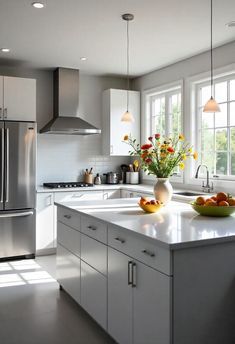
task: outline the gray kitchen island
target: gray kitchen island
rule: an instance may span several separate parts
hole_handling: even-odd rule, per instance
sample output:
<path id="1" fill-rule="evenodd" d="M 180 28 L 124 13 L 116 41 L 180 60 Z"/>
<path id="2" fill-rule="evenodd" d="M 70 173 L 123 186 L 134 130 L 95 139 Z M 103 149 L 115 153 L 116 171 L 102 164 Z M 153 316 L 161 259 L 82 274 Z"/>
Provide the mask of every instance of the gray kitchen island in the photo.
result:
<path id="1" fill-rule="evenodd" d="M 137 205 L 138 199 L 111 199 L 113 200 L 55 203 L 58 207 L 57 219 L 58 223 L 57 274 L 59 285 L 82 307 L 120 344 L 235 344 L 235 218 L 231 216 L 226 218 L 212 218 L 199 216 L 192 210 L 191 206 L 185 203 L 171 202 L 157 214 L 146 214 Z"/>

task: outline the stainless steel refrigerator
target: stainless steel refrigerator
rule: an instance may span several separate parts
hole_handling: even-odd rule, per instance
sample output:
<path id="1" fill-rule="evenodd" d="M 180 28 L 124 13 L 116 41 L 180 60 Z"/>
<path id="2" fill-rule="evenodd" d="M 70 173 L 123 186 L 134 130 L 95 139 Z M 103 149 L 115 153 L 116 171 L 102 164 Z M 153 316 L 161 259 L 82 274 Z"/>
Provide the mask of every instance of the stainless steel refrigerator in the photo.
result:
<path id="1" fill-rule="evenodd" d="M 35 224 L 36 170 L 36 123 L 30 122 L 0 121 L 0 259 L 7 259 L 19 257 L 23 257 L 27 258 L 35 256 Z"/>

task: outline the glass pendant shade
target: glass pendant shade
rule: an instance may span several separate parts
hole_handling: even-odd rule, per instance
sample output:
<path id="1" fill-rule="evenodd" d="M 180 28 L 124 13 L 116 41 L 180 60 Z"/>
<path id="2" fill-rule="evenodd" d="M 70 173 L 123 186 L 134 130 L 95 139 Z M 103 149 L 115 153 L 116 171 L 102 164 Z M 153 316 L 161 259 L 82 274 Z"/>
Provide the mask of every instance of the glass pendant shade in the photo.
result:
<path id="1" fill-rule="evenodd" d="M 121 118 L 121 121 L 124 122 L 129 123 L 134 122 L 134 118 L 132 114 L 128 111 L 127 111 L 124 113 L 123 114 Z"/>
<path id="2" fill-rule="evenodd" d="M 211 96 L 212 97 L 208 100 L 203 109 L 203 113 L 204 112 L 208 113 L 221 112 L 220 108 L 218 104 L 215 99 Z"/>

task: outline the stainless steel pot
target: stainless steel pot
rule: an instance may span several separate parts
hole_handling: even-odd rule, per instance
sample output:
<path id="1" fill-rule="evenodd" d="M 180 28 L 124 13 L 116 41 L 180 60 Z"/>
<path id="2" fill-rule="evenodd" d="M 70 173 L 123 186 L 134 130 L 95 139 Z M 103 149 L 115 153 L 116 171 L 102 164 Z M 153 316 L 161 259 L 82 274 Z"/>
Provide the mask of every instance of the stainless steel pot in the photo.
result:
<path id="1" fill-rule="evenodd" d="M 106 184 L 118 184 L 119 179 L 118 177 L 118 173 L 113 172 L 109 172 L 104 174 L 102 174 L 106 176 Z"/>

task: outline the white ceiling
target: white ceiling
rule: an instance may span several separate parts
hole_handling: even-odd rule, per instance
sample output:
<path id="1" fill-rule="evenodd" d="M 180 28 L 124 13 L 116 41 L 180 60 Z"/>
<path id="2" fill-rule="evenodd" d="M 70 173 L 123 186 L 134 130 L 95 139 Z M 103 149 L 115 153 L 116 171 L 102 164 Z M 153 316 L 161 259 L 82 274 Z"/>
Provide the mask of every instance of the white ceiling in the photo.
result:
<path id="1" fill-rule="evenodd" d="M 32 0 L 0 0 L 0 47 L 9 47 L 12 51 L 7 54 L 0 53 L 0 63 L 19 64 L 26 67 L 49 68 L 60 66 L 78 68 L 86 73 L 101 75 L 123 75 L 126 71 L 126 25 L 121 18 L 121 14 L 129 12 L 135 14 L 135 20 L 130 23 L 131 76 L 137 76 L 162 67 L 204 51 L 209 48 L 209 36 L 210 0 L 44 0 L 45 8 L 40 10 L 34 9 L 31 5 Z M 214 0 L 214 45 L 218 46 L 235 39 L 235 28 L 229 30 L 225 25 L 228 21 L 235 20 L 235 0 Z M 85 62 L 79 61 L 81 56 L 85 56 L 89 59 Z"/>

